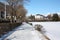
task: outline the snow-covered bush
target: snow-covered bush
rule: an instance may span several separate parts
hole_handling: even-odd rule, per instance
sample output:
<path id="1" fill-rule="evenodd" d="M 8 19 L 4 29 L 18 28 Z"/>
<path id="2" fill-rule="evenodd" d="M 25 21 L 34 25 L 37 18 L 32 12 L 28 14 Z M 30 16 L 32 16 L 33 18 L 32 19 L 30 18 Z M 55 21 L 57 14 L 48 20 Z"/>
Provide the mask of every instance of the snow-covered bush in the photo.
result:
<path id="1" fill-rule="evenodd" d="M 46 32 L 42 25 L 38 24 L 36 24 L 34 28 L 36 29 L 34 30 L 37 30 L 42 33 L 44 34 Z"/>

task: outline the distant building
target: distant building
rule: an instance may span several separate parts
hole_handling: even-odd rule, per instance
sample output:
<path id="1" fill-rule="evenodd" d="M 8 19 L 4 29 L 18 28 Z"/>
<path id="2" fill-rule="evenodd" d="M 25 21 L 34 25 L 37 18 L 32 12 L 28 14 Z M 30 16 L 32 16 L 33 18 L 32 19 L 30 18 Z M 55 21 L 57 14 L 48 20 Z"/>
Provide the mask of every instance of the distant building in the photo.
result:
<path id="1" fill-rule="evenodd" d="M 4 4 L 0 3 L 0 19 L 3 18 L 4 18 Z"/>
<path id="2" fill-rule="evenodd" d="M 4 4 L 0 2 L 0 19 L 5 19 L 5 16 L 7 17 L 6 18 L 6 19 L 11 17 L 11 14 L 12 10 L 10 6 L 6 5 L 7 10 L 6 8 L 6 10 L 5 9 L 5 5 Z M 5 11 L 7 12 L 6 13 L 6 15 L 5 15 Z"/>
<path id="3" fill-rule="evenodd" d="M 49 20 L 48 17 L 45 16 L 40 14 L 35 14 L 37 15 L 31 15 L 27 17 L 26 18 L 27 21 L 48 21 Z"/>
<path id="4" fill-rule="evenodd" d="M 40 14 L 36 14 L 38 15 L 35 15 L 35 20 L 37 21 L 41 21 L 48 20 L 48 18 Z"/>

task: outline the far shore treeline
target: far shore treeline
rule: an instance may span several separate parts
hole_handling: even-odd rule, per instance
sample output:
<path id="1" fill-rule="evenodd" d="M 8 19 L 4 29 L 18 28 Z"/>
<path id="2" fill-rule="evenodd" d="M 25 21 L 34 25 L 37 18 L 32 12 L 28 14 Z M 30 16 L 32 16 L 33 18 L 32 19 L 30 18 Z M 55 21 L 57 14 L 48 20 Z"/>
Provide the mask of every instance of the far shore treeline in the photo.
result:
<path id="1" fill-rule="evenodd" d="M 46 16 L 39 14 L 27 16 L 26 19 L 28 22 L 43 22 L 48 21 L 46 22 L 51 21 L 60 21 L 60 15 L 57 13 L 52 13 L 54 14 L 49 14 Z"/>

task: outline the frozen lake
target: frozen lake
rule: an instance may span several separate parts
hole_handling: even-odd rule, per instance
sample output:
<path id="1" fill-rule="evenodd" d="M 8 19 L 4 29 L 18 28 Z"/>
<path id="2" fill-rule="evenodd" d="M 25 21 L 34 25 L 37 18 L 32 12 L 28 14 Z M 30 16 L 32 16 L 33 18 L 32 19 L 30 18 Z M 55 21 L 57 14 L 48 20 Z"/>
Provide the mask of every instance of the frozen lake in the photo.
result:
<path id="1" fill-rule="evenodd" d="M 47 32 L 46 32 L 51 39 L 52 40 L 60 40 L 60 22 L 29 22 L 33 24 L 34 27 L 35 24 L 39 24 L 43 26 Z"/>

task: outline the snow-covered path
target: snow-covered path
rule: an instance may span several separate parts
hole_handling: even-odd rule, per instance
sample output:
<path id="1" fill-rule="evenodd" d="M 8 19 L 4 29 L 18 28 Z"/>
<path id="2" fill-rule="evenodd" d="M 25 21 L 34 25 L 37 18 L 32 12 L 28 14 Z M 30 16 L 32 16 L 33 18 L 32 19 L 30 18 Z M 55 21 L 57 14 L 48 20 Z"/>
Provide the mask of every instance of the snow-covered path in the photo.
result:
<path id="1" fill-rule="evenodd" d="M 12 40 L 41 40 L 41 39 L 37 31 L 30 25 L 26 23 L 23 23 L 22 25 L 15 29 L 14 29 L 12 34 L 5 38 L 5 40 L 7 39 Z"/>

